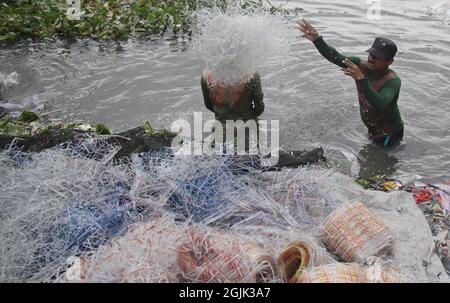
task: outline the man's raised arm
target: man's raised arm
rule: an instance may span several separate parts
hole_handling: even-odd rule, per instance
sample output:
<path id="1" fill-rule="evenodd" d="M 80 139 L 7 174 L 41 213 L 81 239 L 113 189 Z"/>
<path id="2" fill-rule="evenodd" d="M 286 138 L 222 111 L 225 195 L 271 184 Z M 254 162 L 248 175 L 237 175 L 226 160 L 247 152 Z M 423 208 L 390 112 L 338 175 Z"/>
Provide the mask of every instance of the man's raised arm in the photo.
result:
<path id="1" fill-rule="evenodd" d="M 321 54 L 325 58 L 332 63 L 344 68 L 347 66 L 342 62 L 346 59 L 350 60 L 358 66 L 361 62 L 360 58 L 356 57 L 346 57 L 341 54 L 334 48 L 328 45 L 324 40 L 319 34 L 317 30 L 307 21 L 303 19 L 302 21 L 297 21 L 297 28 L 303 33 L 303 37 L 313 42 L 316 47 Z"/>

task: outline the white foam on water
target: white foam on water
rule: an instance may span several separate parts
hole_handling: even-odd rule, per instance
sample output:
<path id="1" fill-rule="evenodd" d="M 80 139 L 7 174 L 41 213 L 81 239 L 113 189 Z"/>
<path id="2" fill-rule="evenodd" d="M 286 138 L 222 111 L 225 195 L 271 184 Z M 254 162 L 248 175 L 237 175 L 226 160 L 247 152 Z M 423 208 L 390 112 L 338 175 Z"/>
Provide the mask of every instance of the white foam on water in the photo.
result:
<path id="1" fill-rule="evenodd" d="M 0 84 L 1 92 L 3 93 L 5 89 L 18 84 L 18 74 L 17 72 L 13 72 L 9 74 L 6 74 L 0 73 Z"/>
<path id="2" fill-rule="evenodd" d="M 445 1 L 441 1 L 433 5 L 428 7 L 427 12 L 427 14 L 437 16 L 447 20 L 448 19 L 450 19 L 450 1 L 448 0 L 443 0 Z"/>
<path id="3" fill-rule="evenodd" d="M 13 85 L 15 85 L 19 84 L 18 80 L 17 80 L 19 76 L 17 73 L 18 72 L 13 72 L 9 74 L 8 75 L 0 73 L 0 82 L 3 87 L 7 88 Z"/>
<path id="4" fill-rule="evenodd" d="M 196 28 L 193 33 L 193 48 L 209 69 L 213 71 L 216 82 L 235 83 L 241 83 L 246 81 L 262 67 L 272 64 L 279 64 L 286 61 L 290 53 L 290 46 L 295 38 L 295 29 L 289 20 L 279 14 L 273 14 L 261 8 L 242 9 L 237 1 L 233 1 L 224 11 L 216 7 L 211 9 L 198 11 L 192 15 L 196 21 Z"/>

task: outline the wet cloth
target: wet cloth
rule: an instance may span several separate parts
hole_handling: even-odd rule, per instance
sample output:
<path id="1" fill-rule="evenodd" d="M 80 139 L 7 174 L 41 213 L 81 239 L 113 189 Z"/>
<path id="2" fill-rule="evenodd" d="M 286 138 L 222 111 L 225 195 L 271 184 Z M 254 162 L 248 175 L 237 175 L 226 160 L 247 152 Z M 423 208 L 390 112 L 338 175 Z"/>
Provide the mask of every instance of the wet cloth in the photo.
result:
<path id="1" fill-rule="evenodd" d="M 403 135 L 403 123 L 397 103 L 401 85 L 401 81 L 397 74 L 393 70 L 389 69 L 384 76 L 378 79 L 374 79 L 371 75 L 370 71 L 365 68 L 361 59 L 357 57 L 346 57 L 327 44 L 322 37 L 317 40 L 314 43 L 319 52 L 329 61 L 341 67 L 344 67 L 343 60 L 347 59 L 358 65 L 366 76 L 364 79 L 356 82 L 360 107 L 360 112 L 362 120 L 368 129 L 369 133 L 369 138 L 376 143 L 381 143 L 383 146 L 388 147 L 402 139 Z"/>
<path id="2" fill-rule="evenodd" d="M 223 123 L 227 120 L 245 120 L 255 119 L 264 112 L 264 108 L 263 95 L 259 73 L 255 73 L 251 79 L 248 82 L 234 85 L 231 85 L 219 83 L 214 83 L 214 78 L 212 72 L 206 69 L 202 74 L 201 83 L 205 106 L 215 114 L 215 118 Z"/>

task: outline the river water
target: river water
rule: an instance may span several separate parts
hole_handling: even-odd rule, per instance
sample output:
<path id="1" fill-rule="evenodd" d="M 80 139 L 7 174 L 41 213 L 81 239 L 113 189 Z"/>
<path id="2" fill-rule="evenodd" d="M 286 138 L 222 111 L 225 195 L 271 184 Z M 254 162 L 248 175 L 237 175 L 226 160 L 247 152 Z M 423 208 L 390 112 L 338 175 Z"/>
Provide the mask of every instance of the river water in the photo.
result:
<path id="1" fill-rule="evenodd" d="M 446 20 L 450 15 L 450 8 L 433 15 L 427 14 L 427 7 L 440 1 L 416 1 L 381 0 L 380 20 L 373 19 L 370 0 L 316 1 L 289 1 L 288 6 L 304 8 L 293 19 L 305 17 L 316 26 L 327 42 L 343 53 L 367 57 L 365 51 L 377 36 L 386 36 L 397 42 L 399 51 L 393 67 L 402 79 L 399 107 L 405 124 L 405 137 L 401 146 L 391 151 L 383 151 L 372 146 L 368 141 L 365 128 L 360 119 L 355 84 L 336 67 L 321 57 L 310 42 L 299 37 L 292 47 L 292 53 L 284 65 L 261 68 L 266 107 L 261 119 L 280 120 L 280 144 L 287 149 L 301 149 L 322 146 L 333 163 L 343 172 L 354 175 L 367 176 L 377 174 L 400 176 L 447 177 L 450 170 L 450 113 L 447 106 L 450 96 L 450 26 Z M 81 120 L 94 123 L 104 122 L 116 132 L 135 127 L 148 120 L 156 127 L 170 128 L 172 122 L 179 118 L 191 118 L 193 112 L 203 112 L 204 119 L 212 119 L 214 115 L 205 109 L 200 88 L 200 74 L 205 65 L 195 54 L 187 37 L 166 34 L 166 36 L 118 43 L 100 43 L 88 40 L 74 42 L 64 41 L 25 42 L 0 46 L 0 74 L 7 75 L 16 71 L 18 84 L 5 87 L 0 105 L 12 111 L 35 110 L 54 120 L 65 121 Z"/>

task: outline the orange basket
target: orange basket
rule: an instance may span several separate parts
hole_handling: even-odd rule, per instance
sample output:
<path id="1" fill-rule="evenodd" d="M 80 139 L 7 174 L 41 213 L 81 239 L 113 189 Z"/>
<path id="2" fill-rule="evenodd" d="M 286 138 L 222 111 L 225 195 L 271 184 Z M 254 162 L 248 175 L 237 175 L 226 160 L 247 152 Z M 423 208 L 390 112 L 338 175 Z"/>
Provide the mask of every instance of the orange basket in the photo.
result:
<path id="1" fill-rule="evenodd" d="M 334 263 L 314 268 L 308 271 L 305 271 L 300 274 L 298 278 L 298 282 L 303 283 L 401 283 L 403 280 L 399 270 L 393 267 L 385 268 L 379 267 L 379 271 L 371 271 L 372 267 L 364 267 L 357 264 Z"/>
<path id="2" fill-rule="evenodd" d="M 322 266 L 315 268 L 309 271 L 305 271 L 300 274 L 298 278 L 298 282 L 303 283 L 364 283 L 368 282 L 367 274 L 363 267 L 353 264 L 346 264 L 336 263 Z"/>
<path id="3" fill-rule="evenodd" d="M 376 256 L 381 254 L 393 244 L 394 237 L 388 226 L 361 202 L 348 203 L 341 206 L 335 210 L 326 218 L 322 228 L 320 237 L 325 245 L 341 257 L 344 261 L 361 263 L 371 256 Z"/>
<path id="4" fill-rule="evenodd" d="M 280 275 L 283 281 L 290 283 L 294 283 L 298 281 L 298 276 L 302 273 L 304 269 L 308 267 L 310 262 L 311 256 L 311 249 L 309 245 L 304 242 L 300 241 L 291 244 L 281 252 L 278 258 L 278 264 L 280 271 Z"/>
<path id="5" fill-rule="evenodd" d="M 221 233 L 219 231 L 191 229 L 187 241 L 179 245 L 177 249 L 177 258 L 179 266 L 186 282 L 231 283 L 248 283 L 271 282 L 276 276 L 276 263 L 270 252 L 269 252 L 259 245 L 245 240 L 225 232 Z"/>

